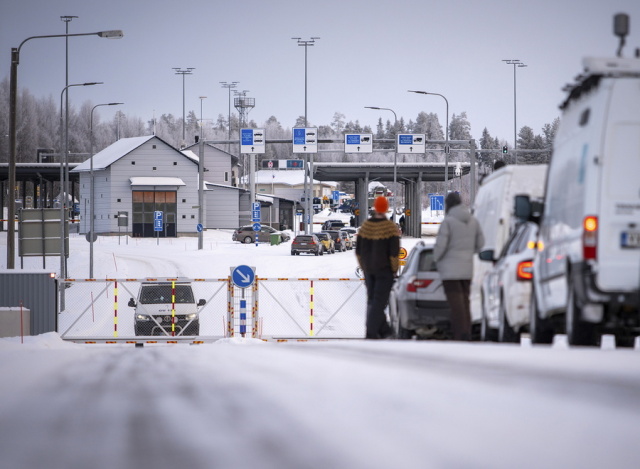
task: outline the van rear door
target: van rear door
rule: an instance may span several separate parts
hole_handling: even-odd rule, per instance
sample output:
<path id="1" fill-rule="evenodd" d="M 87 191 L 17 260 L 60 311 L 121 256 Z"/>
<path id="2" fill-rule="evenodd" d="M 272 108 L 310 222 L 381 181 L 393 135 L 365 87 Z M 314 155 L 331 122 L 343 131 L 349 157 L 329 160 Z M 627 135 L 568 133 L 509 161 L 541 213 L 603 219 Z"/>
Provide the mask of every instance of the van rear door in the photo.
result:
<path id="1" fill-rule="evenodd" d="M 628 291 L 638 289 L 640 282 L 640 112 L 640 78 L 619 79 L 614 80 L 601 161 L 601 191 L 598 218 L 597 252 L 598 266 L 596 282 L 600 289 L 607 291 Z"/>

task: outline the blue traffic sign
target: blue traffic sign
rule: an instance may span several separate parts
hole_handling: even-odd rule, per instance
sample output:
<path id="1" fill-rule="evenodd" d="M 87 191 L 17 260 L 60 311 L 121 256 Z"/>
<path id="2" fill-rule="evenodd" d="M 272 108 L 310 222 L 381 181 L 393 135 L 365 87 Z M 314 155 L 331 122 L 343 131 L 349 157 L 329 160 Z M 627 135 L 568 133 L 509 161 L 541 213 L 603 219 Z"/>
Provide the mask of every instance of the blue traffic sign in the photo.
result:
<path id="1" fill-rule="evenodd" d="M 254 143 L 254 136 L 253 129 L 241 129 L 241 145 L 253 145 Z"/>
<path id="2" fill-rule="evenodd" d="M 196 227 L 197 231 L 198 232 L 202 232 L 203 230 L 203 225 L 199 223 Z"/>
<path id="3" fill-rule="evenodd" d="M 444 195 L 434 195 L 436 194 L 430 196 L 430 207 L 432 211 L 443 210 L 444 210 Z"/>
<path id="4" fill-rule="evenodd" d="M 234 268 L 231 275 L 233 283 L 240 288 L 246 288 L 252 285 L 255 279 L 255 274 L 253 268 L 249 266 L 245 265 L 241 265 Z"/>
<path id="5" fill-rule="evenodd" d="M 306 128 L 294 128 L 293 131 L 293 144 L 298 145 L 305 145 L 306 141 Z"/>
<path id="6" fill-rule="evenodd" d="M 161 211 L 154 211 L 154 220 L 162 220 L 163 218 L 163 212 Z"/>
<path id="7" fill-rule="evenodd" d="M 253 226 L 253 231 L 257 232 L 261 230 L 261 224 L 257 222 L 255 223 L 253 223 L 252 228 Z"/>
<path id="8" fill-rule="evenodd" d="M 255 222 L 259 222 L 261 219 L 261 211 L 259 210 L 252 210 L 252 221 Z"/>
<path id="9" fill-rule="evenodd" d="M 413 135 L 409 134 L 410 135 L 404 134 L 402 134 L 398 136 L 398 143 L 401 145 L 411 145 L 414 143 L 413 140 Z"/>

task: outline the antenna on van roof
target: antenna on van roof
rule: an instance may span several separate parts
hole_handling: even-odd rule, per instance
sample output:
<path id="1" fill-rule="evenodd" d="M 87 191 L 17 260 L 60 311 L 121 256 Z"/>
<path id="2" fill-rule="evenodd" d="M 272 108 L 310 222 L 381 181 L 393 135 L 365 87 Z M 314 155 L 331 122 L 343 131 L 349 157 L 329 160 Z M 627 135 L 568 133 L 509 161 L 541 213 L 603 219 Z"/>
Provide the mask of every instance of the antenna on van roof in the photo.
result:
<path id="1" fill-rule="evenodd" d="M 619 13 L 614 16 L 614 34 L 619 37 L 620 37 L 620 41 L 617 53 L 617 57 L 621 57 L 622 49 L 625 44 L 625 38 L 629 33 L 629 16 L 623 13 Z"/>

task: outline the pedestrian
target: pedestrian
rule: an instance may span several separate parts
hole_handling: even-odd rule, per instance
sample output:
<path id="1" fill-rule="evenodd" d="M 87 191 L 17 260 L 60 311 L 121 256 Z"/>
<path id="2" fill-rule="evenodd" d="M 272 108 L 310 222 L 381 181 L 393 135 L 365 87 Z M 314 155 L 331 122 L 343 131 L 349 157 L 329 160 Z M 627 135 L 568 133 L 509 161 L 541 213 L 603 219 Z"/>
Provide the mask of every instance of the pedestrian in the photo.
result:
<path id="1" fill-rule="evenodd" d="M 451 323 L 454 340 L 460 340 L 467 341 L 471 339 L 471 320 L 469 296 L 470 292 L 470 285 L 473 274 L 473 255 L 484 246 L 484 237 L 480 226 L 476 218 L 461 203 L 461 199 L 458 193 L 452 192 L 447 195 L 445 202 L 445 216 L 438 233 L 434 249 L 434 259 L 441 277 L 446 296 L 451 310 Z"/>
<path id="2" fill-rule="evenodd" d="M 364 275 L 367 292 L 366 339 L 383 339 L 391 336 L 392 332 L 385 314 L 390 292 L 399 266 L 399 258 L 400 240 L 395 223 L 385 217 L 390 205 L 384 196 L 380 196 L 375 199 L 373 207 L 373 215 L 361 225 L 356 246 L 356 254 L 359 265 Z"/>
<path id="3" fill-rule="evenodd" d="M 400 229 L 401 229 L 403 235 L 405 232 L 405 216 L 406 215 L 402 214 L 399 220 Z"/>

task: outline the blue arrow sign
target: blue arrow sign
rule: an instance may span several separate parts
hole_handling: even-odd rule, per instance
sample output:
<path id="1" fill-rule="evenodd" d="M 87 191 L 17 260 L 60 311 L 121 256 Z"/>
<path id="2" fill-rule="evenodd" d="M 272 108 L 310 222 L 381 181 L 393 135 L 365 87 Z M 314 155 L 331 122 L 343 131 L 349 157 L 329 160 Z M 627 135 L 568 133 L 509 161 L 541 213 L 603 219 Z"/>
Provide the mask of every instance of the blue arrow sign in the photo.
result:
<path id="1" fill-rule="evenodd" d="M 431 195 L 430 200 L 431 211 L 444 210 L 444 195 Z"/>
<path id="2" fill-rule="evenodd" d="M 253 223 L 253 231 L 257 232 L 260 231 L 261 227 L 261 224 L 257 222 L 255 223 Z"/>
<path id="3" fill-rule="evenodd" d="M 235 285 L 240 288 L 246 288 L 252 285 L 255 279 L 255 274 L 252 267 L 245 265 L 241 265 L 234 268 L 232 272 L 232 280 Z"/>

